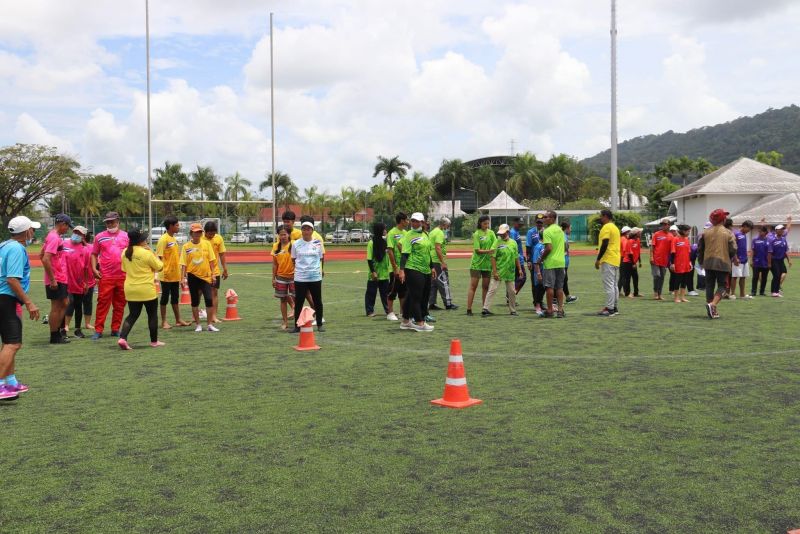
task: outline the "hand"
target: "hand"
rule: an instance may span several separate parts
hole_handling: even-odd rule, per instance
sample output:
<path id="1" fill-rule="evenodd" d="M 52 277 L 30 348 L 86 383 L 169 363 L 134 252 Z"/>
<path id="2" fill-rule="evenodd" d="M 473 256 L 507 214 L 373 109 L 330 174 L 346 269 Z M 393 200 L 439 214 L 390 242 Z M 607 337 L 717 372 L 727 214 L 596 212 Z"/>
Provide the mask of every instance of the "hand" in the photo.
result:
<path id="1" fill-rule="evenodd" d="M 739 266 L 740 265 L 740 261 L 739 261 L 738 257 L 734 257 L 733 262 L 733 263 L 735 266 Z"/>
<path id="2" fill-rule="evenodd" d="M 378 276 L 376 272 L 372 272 L 371 274 L 371 278 L 373 281 L 377 281 L 378 280 Z"/>
<path id="3" fill-rule="evenodd" d="M 222 278 L 225 280 L 227 280 L 229 276 L 229 274 L 227 268 L 224 268 L 222 275 Z"/>
<path id="4" fill-rule="evenodd" d="M 532 273 L 534 269 L 533 267 L 533 263 L 529 261 L 527 264 L 528 268 Z"/>
<path id="5" fill-rule="evenodd" d="M 54 290 L 58 288 L 58 283 L 57 281 L 53 279 L 50 283 L 49 285 L 50 289 L 52 289 Z"/>
<path id="6" fill-rule="evenodd" d="M 325 277 L 325 273 L 324 269 L 321 269 L 321 277 L 323 278 Z"/>
<path id="7" fill-rule="evenodd" d="M 212 285 L 216 285 L 217 279 L 219 277 L 212 275 L 212 279 L 211 281 Z"/>
<path id="8" fill-rule="evenodd" d="M 539 272 L 536 276 L 536 278 L 538 282 L 542 282 L 542 274 L 540 273 Z"/>
<path id="9" fill-rule="evenodd" d="M 639 268 L 643 267 L 642 266 L 641 262 L 639 262 L 638 267 Z"/>
<path id="10" fill-rule="evenodd" d="M 401 284 L 404 283 L 405 283 L 405 273 L 404 269 L 400 269 L 397 274 L 399 281 L 400 279 Z"/>
<path id="11" fill-rule="evenodd" d="M 594 265 L 596 270 L 599 270 L 600 266 L 600 261 L 598 260 L 596 260 Z"/>
<path id="12" fill-rule="evenodd" d="M 495 280 L 499 280 L 499 275 L 497 271 L 493 271 L 492 276 L 493 279 Z"/>
<path id="13" fill-rule="evenodd" d="M 441 265 L 442 270 L 446 270 L 448 269 L 447 264 L 443 262 Z"/>
<path id="14" fill-rule="evenodd" d="M 272 285 L 273 289 L 277 289 L 277 283 L 273 278 Z"/>
<path id="15" fill-rule="evenodd" d="M 650 265 L 655 265 L 655 262 L 653 258 L 652 257 L 649 261 Z"/>
<path id="16" fill-rule="evenodd" d="M 523 278 L 524 274 L 524 271 L 520 269 L 518 269 L 517 273 L 517 277 L 519 278 Z"/>
<path id="17" fill-rule="evenodd" d="M 95 278 L 99 280 L 100 278 L 101 280 L 102 276 L 99 270 L 93 269 L 93 273 Z"/>
<path id="18" fill-rule="evenodd" d="M 674 265 L 670 265 L 669 268 L 669 270 L 673 273 L 675 272 Z"/>
<path id="19" fill-rule="evenodd" d="M 40 317 L 40 313 L 38 307 L 32 302 L 27 302 L 26 305 L 31 320 L 38 320 Z"/>
<path id="20" fill-rule="evenodd" d="M 182 284 L 183 286 L 187 286 L 188 284 L 188 278 L 186 277 L 185 276 L 182 280 Z"/>

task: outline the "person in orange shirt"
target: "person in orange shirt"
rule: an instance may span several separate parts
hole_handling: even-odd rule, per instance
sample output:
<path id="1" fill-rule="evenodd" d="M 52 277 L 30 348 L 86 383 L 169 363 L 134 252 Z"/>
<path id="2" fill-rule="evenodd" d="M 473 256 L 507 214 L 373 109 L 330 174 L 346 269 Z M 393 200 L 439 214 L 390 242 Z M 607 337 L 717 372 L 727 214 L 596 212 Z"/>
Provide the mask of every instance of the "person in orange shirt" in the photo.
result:
<path id="1" fill-rule="evenodd" d="M 275 242 L 272 249 L 272 272 L 273 278 L 272 285 L 275 291 L 274 296 L 280 300 L 282 319 L 281 330 L 287 330 L 288 326 L 288 308 L 294 309 L 294 265 L 291 255 L 292 242 L 291 237 L 291 228 L 285 225 L 278 228 L 278 241 Z"/>
<path id="2" fill-rule="evenodd" d="M 625 250 L 623 254 L 623 274 L 627 277 L 623 288 L 625 295 L 629 298 L 641 297 L 639 290 L 639 283 L 638 268 L 641 268 L 641 248 L 640 237 L 642 229 L 638 228 L 632 228 L 629 233 Z M 633 291 L 631 295 L 631 284 L 633 287 Z"/>
<path id="3" fill-rule="evenodd" d="M 662 295 L 664 280 L 669 264 L 669 258 L 673 237 L 669 230 L 670 224 L 670 219 L 665 217 L 660 222 L 660 230 L 653 234 L 650 249 L 650 262 L 653 279 L 654 297 L 655 300 L 663 300 Z"/>
<path id="4" fill-rule="evenodd" d="M 673 273 L 675 290 L 674 302 L 679 303 L 690 302 L 685 297 L 690 278 L 693 274 L 693 269 L 691 259 L 691 243 L 688 237 L 690 227 L 685 224 L 678 225 L 678 235 L 673 239 L 670 257 L 670 271 Z"/>

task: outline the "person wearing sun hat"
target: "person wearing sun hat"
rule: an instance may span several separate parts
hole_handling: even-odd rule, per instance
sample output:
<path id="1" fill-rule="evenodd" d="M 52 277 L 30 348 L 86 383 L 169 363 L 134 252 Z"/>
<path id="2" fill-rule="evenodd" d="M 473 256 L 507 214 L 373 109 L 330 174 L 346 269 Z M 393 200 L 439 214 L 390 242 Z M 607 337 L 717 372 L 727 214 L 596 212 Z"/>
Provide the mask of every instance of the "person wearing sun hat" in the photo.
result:
<path id="1" fill-rule="evenodd" d="M 709 319 L 715 319 L 720 317 L 717 307 L 725 292 L 726 281 L 731 272 L 732 266 L 738 264 L 736 241 L 731 231 L 724 227 L 725 220 L 730 213 L 722 209 L 716 209 L 710 213 L 709 221 L 714 225 L 704 232 L 698 248 L 698 264 L 706 270 L 706 311 Z"/>
<path id="2" fill-rule="evenodd" d="M 492 272 L 492 279 L 482 306 L 482 317 L 493 315 L 491 311 L 491 304 L 496 293 L 501 284 L 505 285 L 508 308 L 511 316 L 516 316 L 516 298 L 515 281 L 517 277 L 521 276 L 522 268 L 516 241 L 510 238 L 510 228 L 508 224 L 501 224 L 497 231 L 497 239 L 494 245 L 495 253 L 491 256 Z"/>
<path id="3" fill-rule="evenodd" d="M 650 247 L 650 262 L 653 279 L 654 300 L 663 300 L 662 294 L 665 275 L 669 265 L 669 255 L 671 250 L 672 236 L 669 230 L 670 226 L 670 219 L 666 217 L 661 219 L 660 224 L 660 229 L 653 234 Z"/>
<path id="4" fill-rule="evenodd" d="M 624 293 L 623 289 L 625 274 L 626 276 L 625 268 L 623 264 L 628 243 L 628 238 L 631 231 L 631 227 L 624 225 L 620 230 L 620 250 L 621 260 L 618 281 L 618 290 L 621 297 Z"/>
<path id="5" fill-rule="evenodd" d="M 301 238 L 292 243 L 291 254 L 294 264 L 295 303 L 293 328 L 288 332 L 299 333 L 301 328 L 297 323 L 300 318 L 306 299 L 315 310 L 315 321 L 320 332 L 324 331 L 324 309 L 322 297 L 322 283 L 324 276 L 324 246 L 320 240 L 314 238 L 314 224 L 313 220 L 304 220 L 301 224 Z"/>
<path id="6" fill-rule="evenodd" d="M 119 227 L 120 217 L 117 212 L 112 211 L 105 214 L 104 221 L 106 229 L 95 237 L 91 255 L 92 261 L 92 268 L 95 278 L 99 280 L 98 287 L 98 296 L 95 319 L 95 333 L 91 339 L 96 340 L 101 338 L 104 330 L 105 322 L 109 311 L 113 306 L 111 325 L 111 335 L 118 338 L 126 305 L 124 285 L 126 276 L 121 267 L 122 252 L 127 249 L 129 242 L 127 232 L 121 232 Z"/>
<path id="7" fill-rule="evenodd" d="M 25 306 L 31 320 L 38 320 L 40 315 L 39 309 L 27 295 L 30 288 L 30 264 L 26 247 L 33 241 L 34 231 L 42 226 L 39 222 L 35 222 L 24 216 L 17 216 L 10 220 L 7 226 L 12 238 L 0 244 L 0 340 L 2 344 L 0 351 L 0 400 L 12 400 L 28 390 L 27 386 L 18 382 L 15 373 L 15 357 L 22 345 L 22 313 L 21 306 Z"/>

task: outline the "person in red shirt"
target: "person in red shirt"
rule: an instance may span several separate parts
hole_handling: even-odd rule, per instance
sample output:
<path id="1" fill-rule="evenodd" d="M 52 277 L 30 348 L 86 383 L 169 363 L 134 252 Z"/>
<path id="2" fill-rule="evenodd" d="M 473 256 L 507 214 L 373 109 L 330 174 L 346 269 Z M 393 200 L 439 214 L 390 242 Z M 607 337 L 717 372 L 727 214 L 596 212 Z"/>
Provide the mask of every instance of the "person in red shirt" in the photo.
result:
<path id="1" fill-rule="evenodd" d="M 622 288 L 625 296 L 629 298 L 640 297 L 638 283 L 638 267 L 641 267 L 640 248 L 640 243 L 639 238 L 641 229 L 637 228 L 632 228 L 629 232 L 626 241 L 625 248 L 622 253 L 622 260 L 623 286 Z M 633 294 L 631 294 L 631 282 L 633 286 Z"/>
<path id="2" fill-rule="evenodd" d="M 120 231 L 119 224 L 120 215 L 116 212 L 108 212 L 103 219 L 107 229 L 95 236 L 91 257 L 94 277 L 99 280 L 98 287 L 99 291 L 94 325 L 96 330 L 91 339 L 96 340 L 101 338 L 109 309 L 113 306 L 111 326 L 111 335 L 118 338 L 126 303 L 124 288 L 125 275 L 121 267 L 122 252 L 128 247 L 128 237 L 126 232 Z"/>
<path id="3" fill-rule="evenodd" d="M 624 264 L 628 238 L 631 230 L 629 226 L 625 225 L 620 230 L 620 256 L 621 260 L 620 267 L 620 275 L 617 283 L 618 287 L 619 295 L 623 297 L 623 287 L 625 279 L 625 268 Z"/>
<path id="4" fill-rule="evenodd" d="M 673 235 L 669 232 L 670 222 L 669 218 L 663 218 L 660 222 L 660 230 L 654 233 L 652 237 L 650 253 L 650 259 L 651 271 L 653 276 L 654 300 L 663 300 L 662 295 L 662 291 L 666 272 L 670 264 L 670 257 Z"/>
<path id="5" fill-rule="evenodd" d="M 672 240 L 672 244 L 670 258 L 670 270 L 675 280 L 674 284 L 676 288 L 674 295 L 674 302 L 678 303 L 690 301 L 685 298 L 688 285 L 693 272 L 691 257 L 691 242 L 688 236 L 690 229 L 689 225 L 684 224 L 678 225 L 678 235 Z"/>
<path id="6" fill-rule="evenodd" d="M 95 279 L 92 273 L 90 260 L 91 248 L 87 241 L 88 229 L 82 226 L 75 226 L 69 242 L 64 247 L 66 265 L 68 277 L 68 289 L 70 300 L 66 311 L 65 322 L 68 331 L 74 313 L 75 321 L 74 337 L 81 338 L 85 337 L 80 328 L 84 321 L 87 329 L 92 328 L 91 323 Z"/>

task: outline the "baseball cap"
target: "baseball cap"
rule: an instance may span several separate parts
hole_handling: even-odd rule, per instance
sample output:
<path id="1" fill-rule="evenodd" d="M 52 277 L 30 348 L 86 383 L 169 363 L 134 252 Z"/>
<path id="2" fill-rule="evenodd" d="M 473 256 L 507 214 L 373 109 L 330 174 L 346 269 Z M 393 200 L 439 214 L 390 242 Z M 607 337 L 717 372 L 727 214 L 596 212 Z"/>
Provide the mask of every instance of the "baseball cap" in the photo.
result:
<path id="1" fill-rule="evenodd" d="M 198 232 L 202 232 L 203 228 L 201 224 L 197 223 L 193 223 L 190 227 L 190 233 Z"/>
<path id="2" fill-rule="evenodd" d="M 626 225 L 621 228 L 621 233 L 626 233 L 631 232 L 632 229 L 628 226 Z"/>
<path id="3" fill-rule="evenodd" d="M 709 219 L 712 224 L 724 222 L 725 219 L 730 213 L 722 209 L 716 209 L 711 212 Z"/>
<path id="4" fill-rule="evenodd" d="M 544 215 L 540 213 L 536 215 L 536 223 L 543 223 Z"/>
<path id="5" fill-rule="evenodd" d="M 416 212 L 411 215 L 410 219 L 422 222 L 426 221 L 424 215 L 420 212 Z"/>
<path id="6" fill-rule="evenodd" d="M 71 217 L 67 215 L 62 213 L 55 216 L 54 221 L 56 224 L 61 223 L 67 224 L 71 229 L 73 226 L 72 222 Z"/>
<path id="7" fill-rule="evenodd" d="M 498 236 L 500 234 L 505 234 L 509 232 L 510 228 L 508 224 L 501 224 L 498 229 L 497 232 Z"/>
<path id="8" fill-rule="evenodd" d="M 308 221 L 304 221 L 301 225 L 301 229 L 303 227 L 309 227 L 313 229 L 314 228 L 314 224 L 312 222 Z"/>
<path id="9" fill-rule="evenodd" d="M 79 225 L 73 228 L 74 231 L 77 232 L 81 233 L 84 237 L 85 236 L 88 234 L 88 231 L 86 227 Z"/>
<path id="10" fill-rule="evenodd" d="M 676 231 L 678 230 L 678 226 L 673 224 L 669 228 L 670 231 Z"/>
<path id="11" fill-rule="evenodd" d="M 18 216 L 10 219 L 8 226 L 8 230 L 13 234 L 18 234 L 27 230 L 31 228 L 37 229 L 41 228 L 41 223 L 32 221 L 26 216 Z"/>
<path id="12" fill-rule="evenodd" d="M 440 223 L 445 224 L 451 224 L 451 220 L 447 217 L 442 217 L 440 221 Z"/>
<path id="13" fill-rule="evenodd" d="M 114 211 L 111 211 L 106 213 L 104 219 L 102 221 L 107 222 L 120 219 L 120 217 L 118 213 Z"/>
<path id="14" fill-rule="evenodd" d="M 660 224 L 670 224 L 671 221 L 670 220 L 668 217 L 665 217 L 660 220 Z"/>
<path id="15" fill-rule="evenodd" d="M 785 228 L 785 226 L 781 224 L 780 224 L 775 227 L 776 230 L 781 230 Z"/>

